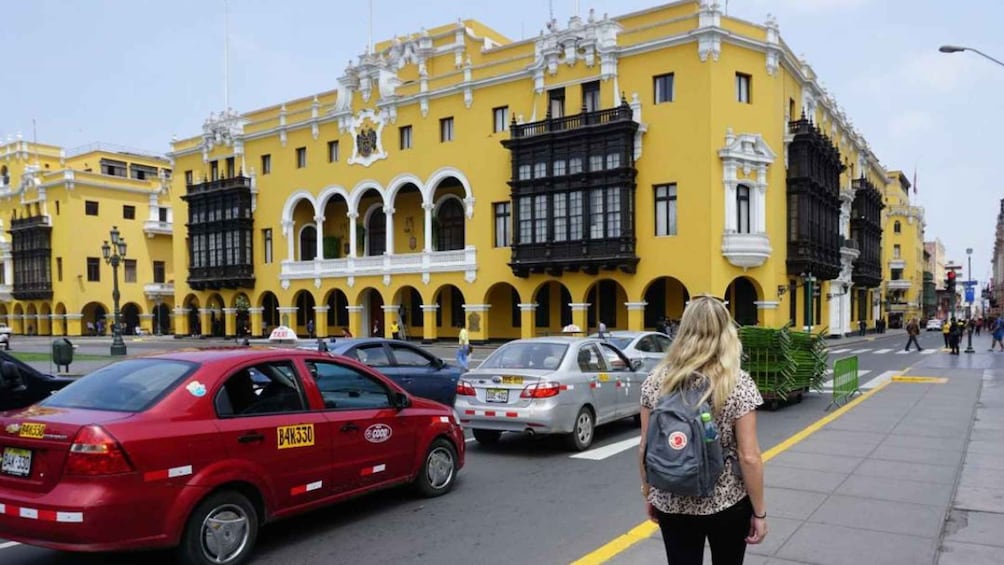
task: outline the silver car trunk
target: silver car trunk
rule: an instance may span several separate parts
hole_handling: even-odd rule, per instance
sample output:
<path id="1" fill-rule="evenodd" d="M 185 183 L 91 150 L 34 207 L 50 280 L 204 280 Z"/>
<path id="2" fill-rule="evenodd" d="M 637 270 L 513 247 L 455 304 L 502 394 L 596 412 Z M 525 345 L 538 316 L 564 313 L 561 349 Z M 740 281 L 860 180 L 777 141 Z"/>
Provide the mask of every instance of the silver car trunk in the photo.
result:
<path id="1" fill-rule="evenodd" d="M 487 405 L 510 406 L 528 406 L 532 399 L 520 397 L 521 392 L 529 385 L 536 383 L 549 381 L 548 376 L 555 372 L 548 370 L 518 369 L 479 369 L 464 374 L 461 379 L 470 383 L 474 388 L 477 394 L 477 400 Z"/>

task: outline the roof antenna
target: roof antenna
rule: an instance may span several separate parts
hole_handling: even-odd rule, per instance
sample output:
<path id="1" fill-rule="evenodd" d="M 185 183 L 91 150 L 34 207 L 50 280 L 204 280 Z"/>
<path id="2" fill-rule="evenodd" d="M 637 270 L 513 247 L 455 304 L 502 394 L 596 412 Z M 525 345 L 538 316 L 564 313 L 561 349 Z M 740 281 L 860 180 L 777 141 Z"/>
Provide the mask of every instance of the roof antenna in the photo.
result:
<path id="1" fill-rule="evenodd" d="M 373 54 L 373 0 L 369 0 L 369 10 L 368 33 L 368 47 L 367 54 Z"/>
<path id="2" fill-rule="evenodd" d="M 224 111 L 228 111 L 230 106 L 229 103 L 229 5 L 228 0 L 223 0 L 224 8 L 225 31 L 224 60 Z"/>

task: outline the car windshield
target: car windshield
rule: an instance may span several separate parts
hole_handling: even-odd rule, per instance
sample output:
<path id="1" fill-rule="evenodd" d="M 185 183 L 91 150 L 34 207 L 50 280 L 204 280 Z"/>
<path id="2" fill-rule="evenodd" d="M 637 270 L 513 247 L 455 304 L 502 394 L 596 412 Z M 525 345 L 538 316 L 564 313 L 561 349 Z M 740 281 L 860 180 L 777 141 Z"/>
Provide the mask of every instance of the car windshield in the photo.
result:
<path id="1" fill-rule="evenodd" d="M 568 348 L 567 344 L 553 343 L 525 342 L 513 342 L 500 348 L 490 355 L 479 367 L 491 369 L 526 369 L 553 370 L 558 368 Z"/>
<path id="2" fill-rule="evenodd" d="M 631 342 L 633 338 L 632 337 L 615 336 L 607 338 L 606 339 L 607 342 L 622 350 L 626 348 Z"/>
<path id="3" fill-rule="evenodd" d="M 198 366 L 192 363 L 161 359 L 134 359 L 111 364 L 87 375 L 41 402 L 43 406 L 129 412 L 140 412 L 147 409 L 179 383 Z"/>

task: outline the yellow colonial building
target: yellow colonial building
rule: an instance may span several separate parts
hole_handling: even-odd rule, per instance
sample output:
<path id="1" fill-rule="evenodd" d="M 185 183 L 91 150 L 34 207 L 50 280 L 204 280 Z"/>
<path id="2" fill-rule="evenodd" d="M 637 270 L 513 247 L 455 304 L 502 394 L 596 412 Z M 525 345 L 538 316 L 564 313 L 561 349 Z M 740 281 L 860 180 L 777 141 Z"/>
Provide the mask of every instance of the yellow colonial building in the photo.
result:
<path id="1" fill-rule="evenodd" d="M 912 318 L 922 319 L 923 314 L 923 288 L 925 264 L 924 255 L 924 208 L 911 204 L 909 194 L 911 183 L 901 171 L 889 171 L 884 196 L 885 207 L 883 236 L 884 312 L 890 327 L 903 327 Z"/>
<path id="2" fill-rule="evenodd" d="M 113 272 L 102 256 L 102 246 L 114 225 L 126 242 L 126 255 L 118 270 L 122 320 L 127 334 L 142 332 L 171 332 L 171 309 L 174 305 L 170 165 L 167 159 L 113 146 L 96 144 L 71 150 L 17 139 L 0 146 L 0 320 L 18 334 L 81 336 L 95 333 L 101 327 L 110 335 L 113 310 Z"/>
<path id="3" fill-rule="evenodd" d="M 780 326 L 788 322 L 840 334 L 876 317 L 881 276 L 881 190 L 888 174 L 812 71 L 781 39 L 776 21 L 757 24 L 725 16 L 716 3 L 690 0 L 615 17 L 575 16 L 565 26 L 551 20 L 538 37 L 514 42 L 477 21 L 463 20 L 377 44 L 349 65 L 329 90 L 245 113 L 228 110 L 208 117 L 200 134 L 173 142 L 175 211 L 188 230 L 175 238 L 175 333 L 233 335 L 247 329 L 257 336 L 280 324 L 322 335 L 382 333 L 400 319 L 409 337 L 427 340 L 454 338 L 465 323 L 474 341 L 558 333 L 571 323 L 588 332 L 602 321 L 611 329 L 652 327 L 663 317 L 678 319 L 689 296 L 704 292 L 725 298 L 741 323 Z"/>

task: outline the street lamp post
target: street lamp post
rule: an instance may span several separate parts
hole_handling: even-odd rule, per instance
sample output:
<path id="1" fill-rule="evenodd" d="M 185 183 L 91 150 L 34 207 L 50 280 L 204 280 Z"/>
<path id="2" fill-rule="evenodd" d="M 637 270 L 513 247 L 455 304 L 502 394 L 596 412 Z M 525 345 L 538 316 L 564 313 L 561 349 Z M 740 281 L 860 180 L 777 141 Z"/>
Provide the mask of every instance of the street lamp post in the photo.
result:
<path id="1" fill-rule="evenodd" d="M 971 324 L 972 310 L 972 302 L 967 300 L 967 347 L 965 351 L 967 353 L 974 353 L 975 351 L 972 345 L 972 337 L 973 329 Z M 965 287 L 967 296 L 972 283 L 971 266 L 971 255 L 974 249 L 970 248 L 967 248 L 968 273 Z"/>
<path id="2" fill-rule="evenodd" d="M 121 335 L 120 312 L 120 294 L 118 284 L 117 270 L 126 255 L 126 243 L 115 225 L 110 232 L 110 241 L 104 241 L 102 247 L 102 253 L 105 260 L 112 267 L 113 273 L 113 339 L 110 351 L 111 356 L 126 355 L 127 350 Z"/>
<path id="3" fill-rule="evenodd" d="M 939 51 L 943 53 L 956 53 L 966 51 L 970 51 L 979 55 L 1001 66 L 1004 66 L 1004 62 L 1001 61 L 976 49 L 971 47 L 951 45 L 943 45 L 939 47 Z"/>

